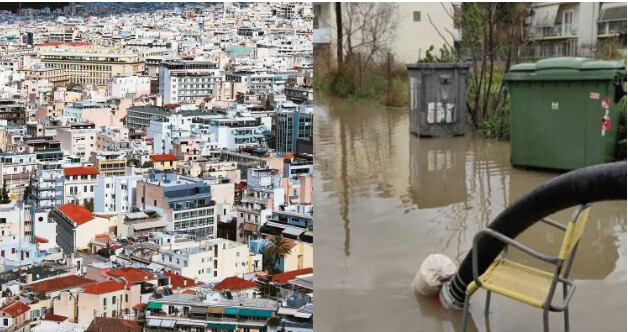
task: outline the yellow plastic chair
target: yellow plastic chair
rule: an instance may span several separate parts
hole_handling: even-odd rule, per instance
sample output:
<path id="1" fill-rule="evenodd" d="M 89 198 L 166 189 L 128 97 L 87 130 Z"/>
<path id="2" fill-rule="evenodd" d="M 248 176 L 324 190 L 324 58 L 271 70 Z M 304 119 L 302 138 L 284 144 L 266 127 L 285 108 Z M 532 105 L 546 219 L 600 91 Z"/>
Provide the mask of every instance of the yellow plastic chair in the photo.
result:
<path id="1" fill-rule="evenodd" d="M 540 253 L 502 234 L 491 229 L 483 229 L 474 236 L 472 251 L 472 264 L 474 280 L 467 286 L 462 323 L 462 331 L 466 331 L 470 298 L 472 294 L 480 288 L 484 288 L 487 292 L 485 307 L 485 314 L 487 314 L 490 306 L 490 297 L 493 292 L 520 302 L 543 309 L 543 324 L 545 332 L 549 332 L 549 311 L 556 312 L 564 312 L 564 319 L 565 331 L 569 331 L 569 321 L 568 306 L 575 290 L 575 284 L 568 278 L 577 247 L 587 222 L 590 208 L 590 203 L 578 207 L 567 227 L 549 219 L 545 219 L 541 221 L 566 232 L 558 256 L 552 256 Z M 554 274 L 502 258 L 497 258 L 482 275 L 478 275 L 478 258 L 477 245 L 480 238 L 485 235 L 490 236 L 515 247 L 543 261 L 556 265 Z M 552 301 L 558 282 L 562 283 L 563 289 L 563 302 L 559 305 L 553 305 Z"/>

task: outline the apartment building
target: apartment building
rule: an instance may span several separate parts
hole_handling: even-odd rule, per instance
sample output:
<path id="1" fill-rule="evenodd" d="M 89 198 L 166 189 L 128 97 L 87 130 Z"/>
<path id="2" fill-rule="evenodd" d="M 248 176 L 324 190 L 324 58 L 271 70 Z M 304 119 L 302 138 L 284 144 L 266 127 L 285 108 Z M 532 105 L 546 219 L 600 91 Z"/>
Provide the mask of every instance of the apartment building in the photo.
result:
<path id="1" fill-rule="evenodd" d="M 52 160 L 50 161 L 37 161 L 37 168 L 33 177 L 31 177 L 30 184 L 30 196 L 39 208 L 47 210 L 63 204 L 64 195 L 63 192 L 63 185 L 64 173 L 63 168 L 64 162 L 61 160 Z"/>
<path id="2" fill-rule="evenodd" d="M 159 91 L 164 97 L 164 104 L 188 103 L 192 103 L 198 98 L 203 98 L 207 97 L 216 98 L 219 84 L 225 79 L 221 72 L 213 62 L 192 61 L 165 61 L 160 64 L 159 73 Z"/>
<path id="3" fill-rule="evenodd" d="M 565 3 L 550 2 L 546 3 L 532 3 L 529 20 L 530 24 L 526 28 L 527 45 L 523 46 L 520 51 L 522 57 L 533 59 L 564 56 L 583 56 L 588 57 L 593 56 L 601 43 L 615 40 L 625 48 L 626 44 L 626 24 L 627 20 L 625 3 L 586 2 L 578 3 Z"/>
<path id="4" fill-rule="evenodd" d="M 166 118 L 171 114 L 165 107 L 155 106 L 132 106 L 127 109 L 127 118 L 126 127 L 137 132 L 146 132 L 150 124 L 151 120 L 161 122 L 165 122 Z"/>
<path id="5" fill-rule="evenodd" d="M 108 84 L 107 91 L 107 95 L 114 98 L 135 98 L 144 95 L 150 94 L 150 78 L 146 75 L 117 75 L 112 77 Z"/>
<path id="6" fill-rule="evenodd" d="M 313 136 L 313 107 L 306 105 L 300 105 L 297 111 L 278 111 L 275 118 L 275 148 L 277 152 L 288 152 L 292 153 L 296 152 L 297 140 L 307 138 Z"/>
<path id="7" fill-rule="evenodd" d="M 262 118 L 242 117 L 236 118 L 227 118 L 213 119 L 209 124 L 209 131 L 216 135 L 219 148 L 225 148 L 231 150 L 236 150 L 245 147 L 264 147 L 266 143 L 264 134 L 267 130 L 267 126 L 263 122 Z"/>
<path id="8" fill-rule="evenodd" d="M 144 70 L 144 63 L 138 54 L 94 53 L 62 52 L 43 51 L 38 53 L 42 64 L 47 68 L 53 68 L 62 69 L 68 72 L 70 83 L 84 85 L 89 84 L 96 86 L 106 87 L 113 76 L 120 74 L 141 74 Z"/>
<path id="9" fill-rule="evenodd" d="M 116 176 L 98 177 L 98 181 L 94 189 L 94 212 L 113 212 L 124 213 L 131 212 L 136 195 L 136 190 L 137 182 L 145 178 L 141 175 L 129 175 L 125 176 Z"/>
<path id="10" fill-rule="evenodd" d="M 95 196 L 94 189 L 98 182 L 98 175 L 99 173 L 97 169 L 93 167 L 68 167 L 63 169 L 64 173 L 63 187 L 64 193 L 64 204 L 71 203 L 83 206 L 88 201 L 93 201 Z"/>
<path id="11" fill-rule="evenodd" d="M 153 163 L 153 168 L 160 171 L 166 171 L 164 170 L 172 171 L 176 172 L 178 165 L 178 158 L 174 154 L 168 153 L 170 154 L 155 154 L 150 156 L 150 159 Z"/>
<path id="12" fill-rule="evenodd" d="M 95 145 L 96 141 L 95 137 L 99 130 L 97 129 L 81 129 L 61 128 L 57 130 L 56 138 L 61 144 L 61 149 L 68 152 L 71 155 L 81 158 L 81 160 L 86 161 L 91 157 L 91 153 L 96 150 Z"/>
<path id="13" fill-rule="evenodd" d="M 279 306 L 276 301 L 267 299 L 259 299 L 240 297 L 225 298 L 218 292 L 210 292 L 203 294 L 176 294 L 157 299 L 151 299 L 147 306 L 145 331 L 149 332 L 166 331 L 174 331 L 181 329 L 192 331 L 233 331 L 244 328 L 250 332 L 259 332 L 268 331 L 268 319 L 275 316 Z"/>
<path id="14" fill-rule="evenodd" d="M 18 70 L 18 73 L 23 73 L 26 79 L 32 79 L 47 80 L 53 88 L 61 87 L 66 86 L 69 82 L 69 75 L 66 70 L 55 68 L 33 68 L 31 69 L 22 69 Z"/>
<path id="15" fill-rule="evenodd" d="M 4 99 L 0 99 L 0 120 L 6 120 L 8 124 L 19 125 L 25 125 L 27 120 L 25 105 L 21 104 L 14 100 Z"/>
<path id="16" fill-rule="evenodd" d="M 49 216 L 57 225 L 57 243 L 63 250 L 66 256 L 79 250 L 89 249 L 89 245 L 95 234 L 111 234 L 116 225 L 108 218 L 97 216 L 82 206 L 70 203 L 61 206 L 53 210 Z"/>
<path id="17" fill-rule="evenodd" d="M 126 175 L 126 170 L 127 160 L 126 155 L 124 151 L 92 151 L 91 153 L 90 162 L 94 163 L 94 167 L 98 170 L 101 176 Z"/>
<path id="18" fill-rule="evenodd" d="M 256 254 L 251 255 L 247 245 L 224 239 L 218 238 L 216 239 L 206 240 L 188 247 L 179 247 L 171 249 L 161 250 L 159 258 L 155 262 L 164 266 L 164 270 L 189 278 L 200 280 L 221 280 L 229 276 L 238 275 L 253 272 L 260 271 L 262 267 L 262 254 Z"/>
<path id="19" fill-rule="evenodd" d="M 216 236 L 216 212 L 214 207 L 215 203 L 212 199 L 210 187 L 200 179 L 186 178 L 173 173 L 152 172 L 148 181 L 137 182 L 136 199 L 136 206 L 144 211 L 149 210 L 156 211 L 167 222 L 166 231 L 185 233 L 200 237 L 212 238 Z"/>

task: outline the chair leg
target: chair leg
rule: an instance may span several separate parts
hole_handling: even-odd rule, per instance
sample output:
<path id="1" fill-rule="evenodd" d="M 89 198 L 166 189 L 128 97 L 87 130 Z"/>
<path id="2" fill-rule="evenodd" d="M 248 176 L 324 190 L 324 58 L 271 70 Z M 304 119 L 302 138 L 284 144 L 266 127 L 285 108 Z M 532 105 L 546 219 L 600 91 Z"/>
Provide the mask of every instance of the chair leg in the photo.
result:
<path id="1" fill-rule="evenodd" d="M 470 296 L 469 294 L 465 294 L 465 301 L 463 311 L 463 315 L 461 325 L 461 330 L 462 332 L 466 332 L 467 330 L 467 323 L 469 312 L 470 300 Z"/>
<path id="2" fill-rule="evenodd" d="M 490 302 L 491 296 L 491 292 L 489 291 L 487 291 L 486 297 L 485 308 L 485 312 L 484 310 L 485 315 L 487 315 L 489 314 Z"/>
<path id="3" fill-rule="evenodd" d="M 567 332 L 569 331 L 569 307 L 568 304 L 564 311 L 564 331 Z M 567 284 L 563 283 L 563 299 L 565 299 L 568 292 L 568 289 Z"/>
<path id="4" fill-rule="evenodd" d="M 549 313 L 548 308 L 543 308 L 543 320 L 544 332 L 549 332 L 549 319 L 548 315 Z"/>

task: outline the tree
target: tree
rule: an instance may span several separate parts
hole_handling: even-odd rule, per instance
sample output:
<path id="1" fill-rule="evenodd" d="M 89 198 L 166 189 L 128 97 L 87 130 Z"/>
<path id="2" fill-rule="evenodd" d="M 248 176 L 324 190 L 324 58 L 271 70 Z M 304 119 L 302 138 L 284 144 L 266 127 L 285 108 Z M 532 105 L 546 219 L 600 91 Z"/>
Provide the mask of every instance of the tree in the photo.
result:
<path id="1" fill-rule="evenodd" d="M 154 162 L 152 161 L 147 161 L 142 164 L 142 168 L 150 168 L 154 167 Z"/>
<path id="2" fill-rule="evenodd" d="M 341 69 L 343 62 L 343 34 L 342 13 L 341 2 L 335 2 L 336 28 L 337 26 L 337 43 L 336 47 L 337 53 L 337 67 Z"/>
<path id="3" fill-rule="evenodd" d="M 6 185 L 6 181 L 5 183 L 4 181 L 2 189 L 0 193 L 0 204 L 6 204 L 10 203 L 10 200 L 8 192 Z"/>
<path id="4" fill-rule="evenodd" d="M 343 26 L 345 42 L 343 45 L 346 50 L 347 57 L 350 58 L 359 53 L 366 55 L 363 62 L 360 55 L 359 67 L 367 67 L 376 56 L 385 56 L 389 50 L 390 44 L 394 41 L 399 23 L 399 14 L 398 5 L 394 3 L 381 3 L 351 2 L 346 4 Z"/>
<path id="5" fill-rule="evenodd" d="M 260 276 L 257 280 L 257 292 L 260 297 L 265 299 L 272 298 L 276 298 L 278 294 L 279 290 L 277 286 L 271 282 L 271 278 L 268 276 Z"/>
<path id="6" fill-rule="evenodd" d="M 273 268 L 277 265 L 281 257 L 283 257 L 291 253 L 291 249 L 290 240 L 286 239 L 281 235 L 276 235 L 271 239 L 269 243 L 265 249 L 264 253 L 270 256 L 274 257 Z"/>
<path id="7" fill-rule="evenodd" d="M 84 207 L 91 212 L 95 211 L 94 210 L 94 199 L 90 199 L 85 201 Z"/>

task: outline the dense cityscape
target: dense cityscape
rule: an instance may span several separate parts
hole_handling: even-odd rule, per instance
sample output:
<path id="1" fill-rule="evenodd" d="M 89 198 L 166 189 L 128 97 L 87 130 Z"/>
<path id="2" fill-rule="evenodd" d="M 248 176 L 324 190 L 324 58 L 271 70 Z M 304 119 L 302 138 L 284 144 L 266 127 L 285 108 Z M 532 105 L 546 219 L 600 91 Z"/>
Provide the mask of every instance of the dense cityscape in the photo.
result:
<path id="1" fill-rule="evenodd" d="M 0 11 L 0 226 L 0 285 L 0 331 L 287 331 L 298 332 L 313 331 L 313 139 L 312 38 L 314 12 L 311 3 L 58 3 L 48 6 Z"/>

